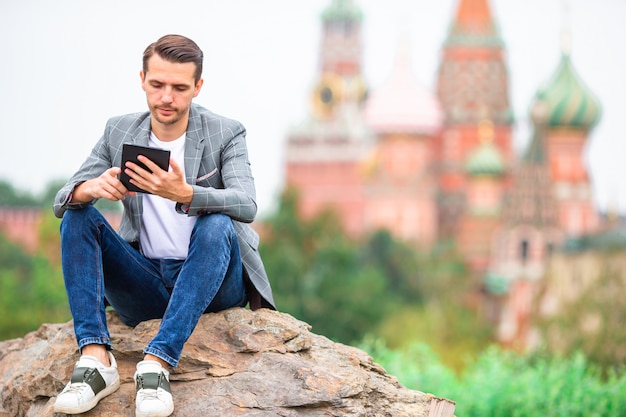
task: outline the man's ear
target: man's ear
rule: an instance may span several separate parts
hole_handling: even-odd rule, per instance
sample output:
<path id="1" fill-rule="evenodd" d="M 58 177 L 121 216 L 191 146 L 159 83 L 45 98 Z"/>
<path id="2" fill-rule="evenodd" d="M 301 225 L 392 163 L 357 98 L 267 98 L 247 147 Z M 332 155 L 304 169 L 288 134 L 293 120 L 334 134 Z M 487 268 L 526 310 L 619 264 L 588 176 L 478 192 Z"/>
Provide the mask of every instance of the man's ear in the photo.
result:
<path id="1" fill-rule="evenodd" d="M 194 98 L 197 97 L 201 90 L 203 83 L 203 78 L 199 79 L 195 86 L 194 94 L 193 96 Z"/>
<path id="2" fill-rule="evenodd" d="M 142 69 L 139 74 L 140 76 L 142 89 L 146 90 L 145 89 L 144 84 L 145 78 L 145 74 Z"/>

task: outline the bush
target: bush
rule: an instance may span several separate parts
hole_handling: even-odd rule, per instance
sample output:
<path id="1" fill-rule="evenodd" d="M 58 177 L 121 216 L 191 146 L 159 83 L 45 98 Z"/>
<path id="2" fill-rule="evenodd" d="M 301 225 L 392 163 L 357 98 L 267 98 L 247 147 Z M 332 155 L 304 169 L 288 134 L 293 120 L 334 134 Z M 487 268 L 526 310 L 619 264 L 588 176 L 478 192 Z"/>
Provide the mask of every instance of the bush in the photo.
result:
<path id="1" fill-rule="evenodd" d="M 566 357 L 522 356 L 493 347 L 488 349 L 475 361 L 458 374 L 445 367 L 428 346 L 416 343 L 404 351 L 390 351 L 382 342 L 366 341 L 363 346 L 389 373 L 395 375 L 406 387 L 430 393 L 456 402 L 456 415 L 467 417 L 482 417 L 486 416 L 505 417 L 565 416 L 570 417 L 614 417 L 626 415 L 626 370 L 610 371 L 604 376 L 597 367 L 590 366 L 583 354 L 579 353 Z"/>

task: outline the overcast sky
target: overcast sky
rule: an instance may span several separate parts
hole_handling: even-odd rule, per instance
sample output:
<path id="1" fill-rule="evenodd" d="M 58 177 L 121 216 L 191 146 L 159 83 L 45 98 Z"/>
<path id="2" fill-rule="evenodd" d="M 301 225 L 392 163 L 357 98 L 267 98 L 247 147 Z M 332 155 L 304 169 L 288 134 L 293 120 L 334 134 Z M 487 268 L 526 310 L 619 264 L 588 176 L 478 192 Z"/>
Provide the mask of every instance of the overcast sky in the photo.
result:
<path id="1" fill-rule="evenodd" d="M 36 193 L 52 180 L 65 179 L 76 170 L 102 132 L 106 121 L 110 116 L 147 109 L 139 78 L 143 48 L 165 33 L 179 33 L 193 38 L 205 52 L 205 84 L 196 102 L 224 115 L 240 120 L 247 127 L 249 151 L 262 215 L 272 209 L 283 184 L 283 151 L 287 130 L 307 117 L 309 98 L 317 70 L 321 12 L 331 0 L 184 0 L 175 2 L 158 0 L 110 0 L 103 2 L 76 0 L 0 0 L 0 35 L 4 42 L 0 72 L 0 111 L 2 158 L 0 178 Z M 626 56 L 623 43 L 626 39 L 626 0 L 491 0 L 491 5 L 506 46 L 513 107 L 518 123 L 514 139 L 518 148 L 528 141 L 527 112 L 534 93 L 556 70 L 560 57 L 561 30 L 566 26 L 572 35 L 572 61 L 578 73 L 602 103 L 603 113 L 600 123 L 592 133 L 585 158 L 589 164 L 599 206 L 618 205 L 626 211 Z M 356 0 L 364 11 L 365 79 L 373 90 L 389 76 L 398 38 L 405 33 L 410 37 L 416 81 L 434 90 L 441 47 L 458 0 Z"/>

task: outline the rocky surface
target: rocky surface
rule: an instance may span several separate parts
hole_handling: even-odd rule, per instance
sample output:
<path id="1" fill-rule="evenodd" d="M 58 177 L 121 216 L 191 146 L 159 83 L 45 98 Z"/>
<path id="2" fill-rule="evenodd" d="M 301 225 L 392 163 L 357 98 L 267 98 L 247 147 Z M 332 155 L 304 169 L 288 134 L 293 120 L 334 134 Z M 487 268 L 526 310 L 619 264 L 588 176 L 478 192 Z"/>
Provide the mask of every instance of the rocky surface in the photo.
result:
<path id="1" fill-rule="evenodd" d="M 455 403 L 422 392 L 406 389 L 361 350 L 333 342 L 322 336 L 311 333 L 308 325 L 284 313 L 267 310 L 232 309 L 220 313 L 204 315 L 185 347 L 178 367 L 172 371 L 171 379 L 175 405 L 174 416 L 239 416 L 262 417 L 276 416 L 291 417 L 351 416 L 428 417 L 439 416 L 452 417 Z M 46 324 L 23 338 L 0 342 L 0 417 L 20 417 L 51 416 L 56 395 L 68 380 L 78 356 L 71 322 L 63 324 Z M 97 407 L 82 416 L 118 417 L 134 416 L 134 384 L 132 378 L 136 364 L 142 357 L 142 349 L 157 331 L 159 319 L 142 323 L 135 328 L 126 327 L 113 312 L 108 312 L 107 317 L 122 384 L 118 391 L 102 400 Z"/>

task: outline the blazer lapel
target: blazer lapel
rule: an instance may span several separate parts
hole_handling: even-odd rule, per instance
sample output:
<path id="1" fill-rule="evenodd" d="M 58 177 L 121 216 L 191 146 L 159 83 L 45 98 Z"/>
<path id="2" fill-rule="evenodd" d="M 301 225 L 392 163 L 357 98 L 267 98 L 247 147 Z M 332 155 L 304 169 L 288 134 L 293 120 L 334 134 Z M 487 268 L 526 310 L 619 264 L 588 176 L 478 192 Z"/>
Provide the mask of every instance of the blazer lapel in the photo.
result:
<path id="1" fill-rule="evenodd" d="M 200 116 L 196 112 L 193 103 L 190 108 L 188 128 L 187 129 L 185 143 L 185 159 L 184 164 L 186 180 L 187 184 L 195 185 L 199 170 L 202 156 L 203 144 L 204 138 L 202 134 L 202 125 Z"/>
<path id="2" fill-rule="evenodd" d="M 148 146 L 149 139 L 151 130 L 151 117 L 146 117 L 142 122 L 133 136 L 133 143 L 137 145 Z"/>

